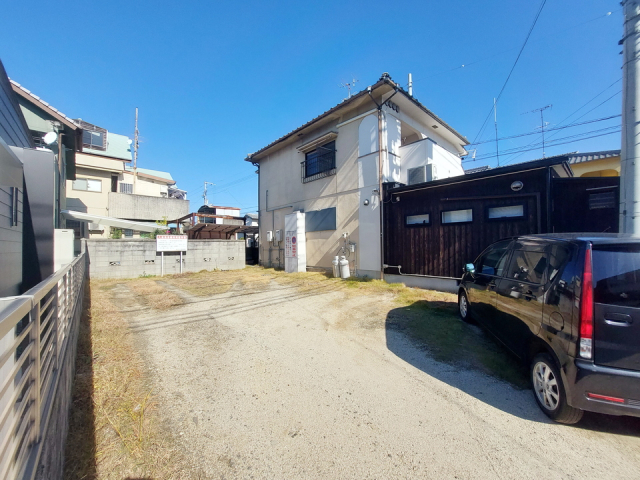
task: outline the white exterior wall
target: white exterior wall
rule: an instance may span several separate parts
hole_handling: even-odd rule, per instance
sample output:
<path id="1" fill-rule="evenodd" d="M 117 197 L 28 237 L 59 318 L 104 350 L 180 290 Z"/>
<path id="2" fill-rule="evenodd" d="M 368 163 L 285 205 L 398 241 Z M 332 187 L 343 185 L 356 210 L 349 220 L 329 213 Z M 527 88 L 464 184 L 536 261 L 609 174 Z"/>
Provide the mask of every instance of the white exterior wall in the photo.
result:
<path id="1" fill-rule="evenodd" d="M 336 206 L 336 230 L 306 233 L 307 266 L 331 269 L 331 262 L 344 244 L 342 232 L 348 232 L 350 242 L 356 243 L 356 253 L 349 256 L 350 268 L 358 274 L 379 278 L 381 266 L 380 241 L 380 203 L 377 191 L 379 187 L 378 120 L 376 112 L 352 121 L 348 120 L 367 111 L 363 110 L 354 112 L 330 124 L 299 137 L 297 141 L 260 159 L 260 255 L 261 263 L 266 266 L 284 267 L 285 215 L 298 211 L 308 212 Z M 430 126 L 422 125 L 402 111 L 393 111 L 384 106 L 383 111 L 383 181 L 406 183 L 407 169 L 428 163 L 436 163 L 440 178 L 464 174 L 456 147 L 441 136 Z M 306 156 L 296 148 L 331 132 L 337 132 L 336 145 L 336 174 L 304 184 L 301 178 L 301 164 Z M 402 147 L 402 121 L 410 126 L 424 138 L 429 137 L 440 144 L 426 140 L 412 146 Z M 282 230 L 282 242 L 275 241 L 275 230 Z M 267 242 L 267 231 L 273 231 L 274 241 Z"/>

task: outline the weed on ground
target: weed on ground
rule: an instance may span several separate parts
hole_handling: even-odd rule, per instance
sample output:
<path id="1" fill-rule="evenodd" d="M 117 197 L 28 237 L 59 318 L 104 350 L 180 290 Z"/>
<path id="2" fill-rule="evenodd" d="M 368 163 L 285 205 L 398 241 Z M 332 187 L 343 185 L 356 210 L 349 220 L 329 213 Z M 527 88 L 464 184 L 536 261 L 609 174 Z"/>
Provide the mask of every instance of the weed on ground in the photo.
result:
<path id="1" fill-rule="evenodd" d="M 154 397 L 144 377 L 142 359 L 134 347 L 132 335 L 111 293 L 115 285 L 123 281 L 91 281 L 90 294 L 86 295 L 86 309 L 81 321 L 70 424 L 65 453 L 65 479 L 100 479 L 148 478 L 161 479 L 200 478 L 196 475 L 188 476 L 189 469 L 181 453 L 172 443 L 171 436 L 161 430 Z M 151 298 L 158 293 L 151 285 L 142 284 L 141 290 Z"/>

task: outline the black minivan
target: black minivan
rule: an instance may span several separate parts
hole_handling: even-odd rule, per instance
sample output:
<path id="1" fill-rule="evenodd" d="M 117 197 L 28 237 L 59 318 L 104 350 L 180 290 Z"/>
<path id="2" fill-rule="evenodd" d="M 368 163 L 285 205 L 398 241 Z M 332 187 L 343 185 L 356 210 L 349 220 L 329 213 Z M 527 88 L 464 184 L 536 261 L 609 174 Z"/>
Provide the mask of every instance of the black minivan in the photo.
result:
<path id="1" fill-rule="evenodd" d="M 465 266 L 459 289 L 458 301 L 460 317 L 466 321 L 474 320 L 481 324 L 530 367 L 530 377 L 536 401 L 545 414 L 556 421 L 569 424 L 579 422 L 585 410 L 607 414 L 640 416 L 640 237 L 621 234 L 542 234 L 507 239 L 491 244 L 473 263 Z"/>

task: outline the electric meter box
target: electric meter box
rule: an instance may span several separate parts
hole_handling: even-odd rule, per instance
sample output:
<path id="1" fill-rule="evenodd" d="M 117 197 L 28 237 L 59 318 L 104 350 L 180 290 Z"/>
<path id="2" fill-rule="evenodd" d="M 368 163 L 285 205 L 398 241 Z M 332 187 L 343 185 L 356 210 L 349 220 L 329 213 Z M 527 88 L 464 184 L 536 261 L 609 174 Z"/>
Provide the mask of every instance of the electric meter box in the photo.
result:
<path id="1" fill-rule="evenodd" d="M 275 241 L 277 242 L 281 242 L 282 240 L 282 230 L 276 230 L 275 233 Z"/>
<path id="2" fill-rule="evenodd" d="M 272 242 L 273 240 L 273 231 L 267 231 L 267 242 Z"/>

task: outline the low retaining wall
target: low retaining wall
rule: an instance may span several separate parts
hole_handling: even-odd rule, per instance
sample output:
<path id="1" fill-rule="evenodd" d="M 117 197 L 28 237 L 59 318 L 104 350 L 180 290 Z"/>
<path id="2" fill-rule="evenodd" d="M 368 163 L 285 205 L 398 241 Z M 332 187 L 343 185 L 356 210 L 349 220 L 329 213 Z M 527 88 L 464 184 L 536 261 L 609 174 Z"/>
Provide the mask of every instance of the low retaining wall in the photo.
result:
<path id="1" fill-rule="evenodd" d="M 439 291 L 443 292 L 458 293 L 459 280 L 446 278 L 422 276 L 402 275 L 384 274 L 384 280 L 388 283 L 403 283 L 405 286 Z"/>
<path id="2" fill-rule="evenodd" d="M 90 278 L 95 279 L 120 278 L 133 278 L 145 275 L 161 275 L 161 254 L 156 251 L 156 241 L 149 239 L 91 239 L 86 241 L 90 274 Z M 245 240 L 229 240 L 207 239 L 205 240 L 188 240 L 188 251 L 183 253 L 183 272 L 195 272 L 203 270 L 225 270 L 242 269 L 245 265 Z M 178 252 L 164 252 L 164 274 L 170 274 L 180 273 L 180 256 Z"/>

